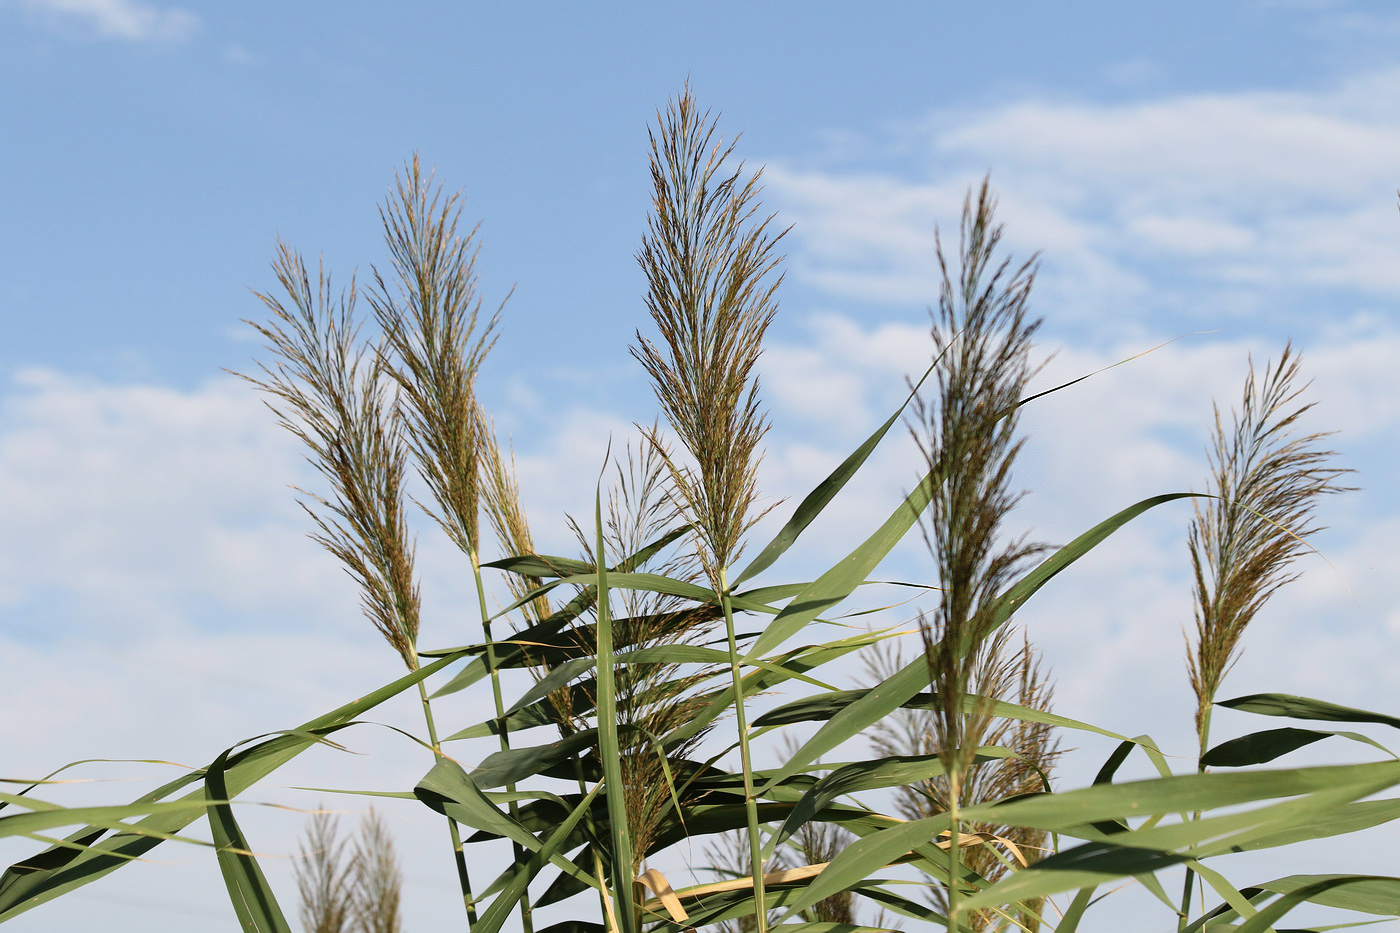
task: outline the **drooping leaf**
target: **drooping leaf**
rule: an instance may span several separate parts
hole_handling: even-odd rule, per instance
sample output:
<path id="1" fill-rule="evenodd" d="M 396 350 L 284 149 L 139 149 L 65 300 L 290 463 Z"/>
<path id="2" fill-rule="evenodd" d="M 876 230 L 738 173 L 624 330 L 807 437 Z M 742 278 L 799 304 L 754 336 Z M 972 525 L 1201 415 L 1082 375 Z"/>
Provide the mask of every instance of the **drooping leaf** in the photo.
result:
<path id="1" fill-rule="evenodd" d="M 228 752 L 224 752 L 207 769 L 205 779 L 206 791 L 211 802 L 208 815 L 213 839 L 216 845 L 218 863 L 236 916 L 244 933 L 292 933 L 251 847 L 233 815 L 227 783 Z"/>
<path id="2" fill-rule="evenodd" d="M 202 787 L 174 802 L 198 805 L 173 808 L 171 813 L 156 812 L 133 825 L 136 834 L 121 833 L 101 839 L 106 827 L 88 826 L 70 835 L 64 841 L 10 867 L 0 877 L 0 922 L 99 878 L 144 855 L 160 842 L 163 834 L 175 833 L 204 813 L 205 791 Z M 224 780 L 231 799 L 316 743 L 314 736 L 336 730 L 368 710 L 410 688 L 459 659 L 463 654 L 449 655 L 307 723 L 230 756 Z M 181 776 L 132 802 L 132 808 L 155 803 L 203 779 L 203 771 Z M 69 848 L 75 842 L 89 848 Z"/>

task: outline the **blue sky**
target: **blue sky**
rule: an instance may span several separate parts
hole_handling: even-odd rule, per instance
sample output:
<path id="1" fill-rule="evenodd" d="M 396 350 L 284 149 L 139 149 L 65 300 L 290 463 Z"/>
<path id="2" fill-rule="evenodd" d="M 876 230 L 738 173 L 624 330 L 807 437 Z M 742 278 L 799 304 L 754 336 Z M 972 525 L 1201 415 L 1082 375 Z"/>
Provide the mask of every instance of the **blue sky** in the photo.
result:
<path id="1" fill-rule="evenodd" d="M 585 509 L 605 447 L 655 410 L 627 343 L 645 323 L 636 253 L 648 205 L 646 127 L 687 78 L 751 166 L 766 165 L 765 205 L 792 227 L 781 307 L 761 369 L 775 425 L 763 474 L 771 497 L 801 495 L 882 418 L 926 356 L 934 226 L 954 230 L 965 189 L 990 171 L 1015 255 L 1044 251 L 1035 311 L 1045 317 L 1046 386 L 1182 338 L 1030 411 L 1023 519 L 1035 538 L 1058 542 L 1142 496 L 1202 484 L 1211 399 L 1233 403 L 1250 352 L 1262 363 L 1292 338 L 1304 354 L 1317 414 L 1363 490 L 1325 503 L 1320 559 L 1258 625 L 1227 691 L 1280 690 L 1388 709 L 1395 698 L 1384 666 L 1355 668 L 1351 656 L 1392 657 L 1400 645 L 1400 561 L 1390 551 L 1400 520 L 1392 442 L 1400 420 L 1394 361 L 1400 353 L 1400 15 L 1376 3 L 1328 2 L 738 4 L 174 3 L 139 0 L 0 0 L 0 272 L 0 680 L 48 701 L 0 724 L 0 773 L 33 773 L 87 755 L 205 761 L 219 750 L 201 732 L 237 739 L 312 717 L 395 672 L 336 568 L 311 545 L 287 484 L 312 482 L 295 449 L 230 370 L 248 370 L 259 349 L 241 319 L 257 316 L 277 236 L 327 265 L 342 282 L 384 260 L 375 208 L 412 152 L 467 197 L 464 220 L 480 224 L 482 295 L 493 306 L 514 288 L 481 389 L 499 424 L 512 435 L 540 540 L 567 548 L 560 513 Z M 1188 613 L 1183 510 L 1144 520 L 1025 613 L 1059 679 L 1062 712 L 1190 746 L 1184 674 L 1156 662 L 1179 653 Z M 99 890 L 21 917 L 17 931 L 85 929 L 93 910 L 146 930 L 166 878 L 188 879 L 181 908 L 231 929 L 210 860 L 180 850 L 168 872 L 142 866 L 124 891 Z M 913 480 L 907 450 L 881 458 L 812 544 L 815 570 Z M 392 759 L 403 748 L 379 737 L 392 760 L 341 776 L 344 758 L 316 758 L 284 783 L 411 783 L 423 762 Z M 464 597 L 451 553 L 425 531 L 420 547 L 427 598 L 449 617 Z M 410 870 L 411 917 L 426 924 L 450 897 L 433 858 Z M 299 822 L 267 817 L 268 850 L 291 852 Z M 459 630 L 429 621 L 429 642 L 459 643 Z M 900 556 L 890 573 L 919 574 L 917 551 Z M 324 650 L 338 662 L 309 668 L 304 659 Z"/>

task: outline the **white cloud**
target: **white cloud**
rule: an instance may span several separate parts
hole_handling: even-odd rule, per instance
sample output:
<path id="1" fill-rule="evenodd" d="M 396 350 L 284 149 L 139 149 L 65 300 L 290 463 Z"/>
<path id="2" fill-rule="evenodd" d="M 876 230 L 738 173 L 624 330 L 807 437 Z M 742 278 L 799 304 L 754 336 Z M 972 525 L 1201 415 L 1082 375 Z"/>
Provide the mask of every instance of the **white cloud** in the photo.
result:
<path id="1" fill-rule="evenodd" d="M 1400 123 L 1400 69 L 1362 75 L 1326 90 L 1179 95 L 1126 103 L 1028 99 L 975 111 L 941 110 L 911 130 L 907 125 L 882 140 L 889 153 L 916 152 L 905 173 L 872 173 L 858 167 L 769 164 L 768 188 L 800 243 L 794 275 L 843 299 L 925 305 L 935 294 L 932 235 L 936 224 L 954 232 L 964 190 L 990 168 L 1009 242 L 1021 255 L 1045 250 L 1039 301 L 1060 319 L 1094 327 L 1096 334 L 1117 337 L 1165 314 L 1194 323 L 1267 313 L 1275 320 L 1309 321 L 1296 290 L 1328 289 L 1355 305 L 1400 296 L 1400 231 L 1395 214 Z"/>
<path id="2" fill-rule="evenodd" d="M 199 28 L 200 20 L 193 12 L 173 7 L 160 7 L 137 0 L 18 0 L 20 6 L 39 18 L 59 26 L 76 24 L 102 38 L 130 41 L 180 41 L 188 38 Z"/>
<path id="3" fill-rule="evenodd" d="M 189 392 L 145 385 L 110 385 L 33 368 L 16 374 L 0 409 L 0 527 L 0 602 L 19 605 L 42 599 L 74 623 L 101 629 L 127 623 L 156 626 L 184 618 L 193 607 L 213 605 L 219 613 L 249 613 L 265 622 L 285 610 L 323 620 L 354 603 L 331 598 L 343 589 L 334 566 L 304 537 L 304 521 L 286 484 L 308 478 L 297 447 L 276 426 L 252 390 L 235 379 L 217 379 Z"/>

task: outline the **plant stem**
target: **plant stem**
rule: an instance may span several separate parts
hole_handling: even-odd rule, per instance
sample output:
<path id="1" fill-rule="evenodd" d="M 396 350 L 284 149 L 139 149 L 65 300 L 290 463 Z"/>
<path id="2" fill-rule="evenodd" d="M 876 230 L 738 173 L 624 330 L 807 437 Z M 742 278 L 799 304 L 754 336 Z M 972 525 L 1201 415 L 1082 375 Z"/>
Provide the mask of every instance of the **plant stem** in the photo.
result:
<path id="1" fill-rule="evenodd" d="M 456 821 L 449 816 L 447 819 L 461 891 L 467 916 L 469 930 L 475 927 L 477 920 L 477 912 L 466 863 L 460 832 Z M 441 755 L 441 744 L 438 738 L 429 698 L 424 684 L 421 680 L 417 686 L 424 713 L 430 743 L 435 755 Z"/>
<path id="2" fill-rule="evenodd" d="M 725 622 L 732 681 L 735 693 L 735 708 L 743 781 L 755 909 L 756 933 L 767 933 L 767 915 L 757 805 L 753 787 L 752 768 L 741 669 L 726 570 L 721 569 L 719 575 L 721 604 Z"/>
<path id="3" fill-rule="evenodd" d="M 950 933 L 954 933 L 958 927 L 957 914 L 959 909 L 958 900 L 958 880 L 960 876 L 960 834 L 958 801 L 960 794 L 960 770 L 956 768 L 949 773 L 949 806 L 950 828 L 949 853 L 949 877 L 947 889 L 947 928 Z"/>
<path id="4" fill-rule="evenodd" d="M 625 788 L 621 773 L 621 755 L 618 731 L 613 639 L 600 498 L 595 500 L 596 539 L 595 558 L 597 565 L 596 652 L 598 745 L 601 766 L 606 786 L 611 856 L 611 870 L 616 919 L 620 933 L 635 933 L 637 925 L 632 885 L 632 845 L 626 809 Z"/>
<path id="5" fill-rule="evenodd" d="M 488 609 L 478 555 L 474 549 L 469 555 L 474 575 L 484 639 L 486 646 L 486 662 L 491 681 L 495 713 L 499 725 L 498 737 L 501 750 L 505 751 L 510 749 L 509 731 L 505 722 L 505 711 Z M 520 903 L 523 933 L 533 933 L 532 911 L 527 887 Z M 518 843 L 513 843 L 513 852 L 516 866 L 523 866 L 527 860 L 523 847 Z M 508 804 L 508 811 L 511 818 L 518 821 L 519 817 L 518 804 L 513 798 Z M 506 785 L 507 792 L 516 792 L 516 785 L 512 782 Z"/>
<path id="6" fill-rule="evenodd" d="M 1185 875 L 1178 924 L 1178 933 L 1182 933 L 1189 924 L 1189 917 L 1192 901 L 1193 890 L 1196 874 L 1188 865 Z M 1207 704 L 1200 714 L 1198 764 L 1198 773 L 1203 773 L 1207 770 L 1202 762 L 1208 750 L 1213 704 Z M 1199 820 L 1202 812 L 1198 810 L 1192 816 L 1192 820 Z"/>

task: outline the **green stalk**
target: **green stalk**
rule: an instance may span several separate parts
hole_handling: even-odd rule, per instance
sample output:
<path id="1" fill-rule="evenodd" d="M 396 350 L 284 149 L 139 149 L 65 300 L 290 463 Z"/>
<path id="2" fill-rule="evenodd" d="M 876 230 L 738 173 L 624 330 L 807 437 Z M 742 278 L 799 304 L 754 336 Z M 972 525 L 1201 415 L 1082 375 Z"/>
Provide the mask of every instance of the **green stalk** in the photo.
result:
<path id="1" fill-rule="evenodd" d="M 495 713 L 499 723 L 498 738 L 501 751 L 510 750 L 509 732 L 505 723 L 505 711 L 490 621 L 478 554 L 473 550 L 469 555 L 474 575 L 484 639 L 486 646 L 486 662 L 491 681 Z M 523 933 L 533 933 L 532 911 L 527 887 L 520 903 Z M 513 843 L 513 852 L 516 865 L 523 865 L 528 857 L 520 843 Z M 508 804 L 508 812 L 512 819 L 519 820 L 518 802 L 512 799 Z M 506 785 L 507 791 L 513 793 L 517 790 L 513 782 Z"/>
<path id="2" fill-rule="evenodd" d="M 601 509 L 601 495 L 597 492 L 595 499 L 597 586 L 597 655 L 596 659 L 597 691 L 598 750 L 607 791 L 612 882 L 619 933 L 638 933 L 631 874 L 632 844 L 626 810 L 625 790 L 621 770 L 621 756 L 617 725 L 617 704 L 614 674 L 614 654 Z"/>
<path id="3" fill-rule="evenodd" d="M 477 920 L 477 912 L 466 863 L 460 832 L 456 821 L 449 816 L 447 818 L 457 871 L 468 921 L 468 930 L 475 927 Z M 435 755 L 441 755 L 441 744 L 438 738 L 429 698 L 423 682 L 419 681 L 417 687 L 424 712 L 425 720 L 430 742 Z"/>
<path id="4" fill-rule="evenodd" d="M 1192 904 L 1193 890 L 1196 874 L 1192 868 L 1188 866 L 1185 874 L 1178 925 L 1178 933 L 1182 933 L 1189 924 L 1189 914 Z M 1207 769 L 1201 762 L 1208 750 L 1213 704 L 1207 706 L 1202 713 L 1199 734 L 1198 773 L 1204 773 Z M 1191 818 L 1198 820 L 1201 816 L 1201 811 L 1196 811 Z"/>
<path id="5" fill-rule="evenodd" d="M 735 693 L 735 706 L 744 792 L 755 908 L 756 933 L 767 933 L 767 915 L 757 805 L 753 784 L 751 760 L 740 661 L 726 569 L 721 568 L 719 573 L 721 607 L 724 615 L 732 681 Z"/>
<path id="6" fill-rule="evenodd" d="M 950 933 L 954 933 L 958 928 L 957 914 L 959 909 L 958 902 L 958 881 L 960 877 L 960 833 L 958 800 L 960 795 L 960 768 L 956 767 L 949 773 L 949 810 L 950 824 L 949 857 L 949 878 L 947 892 L 947 928 Z"/>

